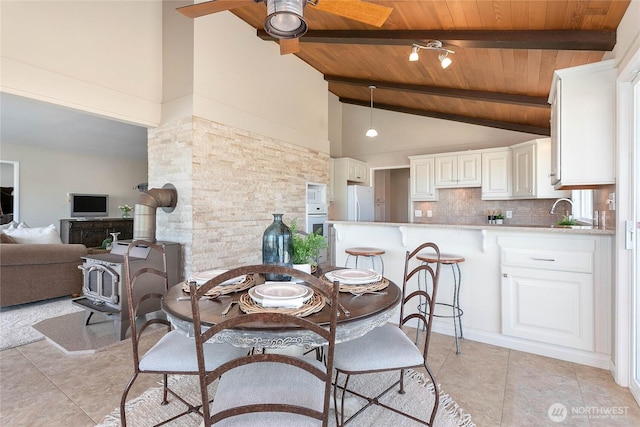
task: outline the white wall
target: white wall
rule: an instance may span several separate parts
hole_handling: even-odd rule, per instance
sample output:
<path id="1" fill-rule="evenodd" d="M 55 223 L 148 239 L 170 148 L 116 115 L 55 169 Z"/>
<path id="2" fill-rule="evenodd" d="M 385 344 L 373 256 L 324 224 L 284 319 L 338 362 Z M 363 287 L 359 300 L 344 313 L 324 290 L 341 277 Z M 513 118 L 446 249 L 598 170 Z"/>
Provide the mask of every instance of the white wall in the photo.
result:
<path id="1" fill-rule="evenodd" d="M 228 12 L 222 12 L 195 19 L 194 40 L 194 115 L 219 123 L 324 152 L 329 153 L 327 83 L 320 73 L 293 55 L 280 55 L 278 43 L 270 41 L 264 41 L 256 37 L 256 30 Z"/>
<path id="2" fill-rule="evenodd" d="M 32 98 L 142 125 L 158 125 L 160 118 L 160 105 L 162 93 L 162 2 L 156 1 L 0 1 L 0 26 L 2 79 L 0 89 L 5 92 Z"/>
<path id="3" fill-rule="evenodd" d="M 373 123 L 379 134 L 373 138 L 366 137 L 365 132 L 370 126 L 370 108 L 352 105 L 342 105 L 342 156 L 351 157 L 368 162 L 369 167 L 409 165 L 408 156 L 444 152 L 506 146 L 535 139 L 538 135 L 511 131 L 395 112 L 375 109 L 375 99 L 374 102 Z"/>
<path id="4" fill-rule="evenodd" d="M 20 190 L 20 220 L 32 227 L 54 224 L 59 230 L 59 220 L 70 217 L 70 206 L 67 200 L 67 192 L 110 194 L 109 207 L 110 217 L 120 217 L 121 213 L 117 206 L 124 204 L 134 205 L 140 193 L 132 188 L 139 183 L 147 181 L 147 167 L 146 160 L 134 160 L 123 158 L 99 156 L 2 143 L 2 158 L 19 162 L 20 172 L 19 180 Z"/>

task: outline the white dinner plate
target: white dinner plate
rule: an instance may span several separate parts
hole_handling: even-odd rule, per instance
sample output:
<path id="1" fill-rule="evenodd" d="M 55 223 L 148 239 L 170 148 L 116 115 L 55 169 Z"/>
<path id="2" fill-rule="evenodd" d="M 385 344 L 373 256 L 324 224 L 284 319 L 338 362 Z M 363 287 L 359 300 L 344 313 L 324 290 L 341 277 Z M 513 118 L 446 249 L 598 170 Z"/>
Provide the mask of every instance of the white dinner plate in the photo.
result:
<path id="1" fill-rule="evenodd" d="M 197 272 L 189 277 L 188 282 L 193 281 L 199 286 L 216 277 L 228 271 L 229 270 L 216 269 L 212 270 L 209 270 Z M 243 281 L 246 276 L 238 276 L 238 277 L 228 280 L 220 284 L 221 286 L 226 285 L 232 284 Z"/>
<path id="2" fill-rule="evenodd" d="M 336 280 L 345 285 L 359 285 L 373 283 L 379 281 L 382 277 L 377 271 L 370 270 L 344 269 L 342 270 L 337 270 L 325 273 L 325 277 L 332 282 Z"/>
<path id="3" fill-rule="evenodd" d="M 259 285 L 249 289 L 248 294 L 255 302 L 266 307 L 277 307 L 298 308 L 303 306 L 305 302 L 313 296 L 313 290 L 307 286 L 286 282 L 281 283 L 277 282 Z"/>
<path id="4" fill-rule="evenodd" d="M 280 283 L 276 282 L 253 287 L 255 294 L 263 298 L 278 299 L 293 299 L 302 297 L 307 294 L 310 289 L 311 288 L 293 283 L 283 282 Z"/>

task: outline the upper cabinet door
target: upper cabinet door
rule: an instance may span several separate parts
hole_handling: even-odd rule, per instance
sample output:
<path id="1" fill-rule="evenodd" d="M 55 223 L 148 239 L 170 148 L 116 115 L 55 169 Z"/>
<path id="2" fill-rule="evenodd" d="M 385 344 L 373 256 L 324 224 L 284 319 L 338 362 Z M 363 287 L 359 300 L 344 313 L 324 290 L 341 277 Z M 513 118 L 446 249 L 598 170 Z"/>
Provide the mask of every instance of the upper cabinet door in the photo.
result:
<path id="1" fill-rule="evenodd" d="M 460 154 L 435 157 L 435 184 L 436 188 L 481 187 L 481 153 L 473 153 L 471 154 Z"/>
<path id="2" fill-rule="evenodd" d="M 501 200 L 510 199 L 512 195 L 512 153 L 511 148 L 507 147 L 502 149 L 487 151 L 482 153 L 482 200 Z"/>
<path id="3" fill-rule="evenodd" d="M 551 131 L 552 151 L 551 184 L 556 188 L 615 184 L 615 122 L 616 100 L 616 70 L 614 66 L 614 59 L 555 71 L 549 98 L 551 105 Z"/>
<path id="4" fill-rule="evenodd" d="M 417 158 L 410 158 L 411 195 L 411 200 L 422 201 L 433 201 L 437 200 L 437 191 L 434 185 L 435 172 L 434 174 L 435 162 L 434 157 L 421 157 Z"/>

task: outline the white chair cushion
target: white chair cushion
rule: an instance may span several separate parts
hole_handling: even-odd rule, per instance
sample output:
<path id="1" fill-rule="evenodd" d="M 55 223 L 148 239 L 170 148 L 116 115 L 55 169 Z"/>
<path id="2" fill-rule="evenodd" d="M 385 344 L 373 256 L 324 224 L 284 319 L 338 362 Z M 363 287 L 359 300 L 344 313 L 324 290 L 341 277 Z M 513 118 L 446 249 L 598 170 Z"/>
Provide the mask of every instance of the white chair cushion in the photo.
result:
<path id="1" fill-rule="evenodd" d="M 211 409 L 212 414 L 231 408 L 243 405 L 265 403 L 282 403 L 298 405 L 322 411 L 324 403 L 324 393 L 325 383 L 316 377 L 305 371 L 291 366 L 272 362 L 264 362 L 239 367 L 222 375 L 216 393 Z M 232 417 L 217 423 L 215 427 L 224 426 L 272 426 L 276 427 L 291 426 L 319 426 L 321 422 L 312 418 L 290 413 L 269 413 L 262 412 Z M 316 360 L 305 359 L 324 370 L 324 365 Z"/>
<path id="2" fill-rule="evenodd" d="M 164 335 L 140 360 L 140 369 L 144 371 L 164 371 L 166 370 L 180 372 L 197 372 L 198 368 L 195 343 L 194 339 L 174 330 Z M 205 364 L 207 370 L 212 370 L 224 362 L 243 356 L 247 353 L 247 349 L 239 348 L 224 344 L 205 344 L 204 348 Z"/>
<path id="3" fill-rule="evenodd" d="M 424 363 L 422 352 L 397 325 L 386 324 L 371 331 L 362 337 L 358 339 L 336 344 L 334 354 L 334 368 L 345 371 L 358 372 L 380 370 L 390 370 L 418 366 Z"/>

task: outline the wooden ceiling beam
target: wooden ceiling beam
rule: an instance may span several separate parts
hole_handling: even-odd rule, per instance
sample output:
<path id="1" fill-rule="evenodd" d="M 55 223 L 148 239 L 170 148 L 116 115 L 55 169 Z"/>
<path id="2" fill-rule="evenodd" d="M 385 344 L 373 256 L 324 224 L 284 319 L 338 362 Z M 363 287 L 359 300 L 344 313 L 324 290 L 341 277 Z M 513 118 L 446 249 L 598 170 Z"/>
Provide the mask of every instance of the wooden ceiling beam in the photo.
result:
<path id="1" fill-rule="evenodd" d="M 384 110 L 427 117 L 483 126 L 519 132 L 528 133 L 545 136 L 550 136 L 550 128 L 546 128 L 516 123 L 498 121 L 467 116 L 439 112 L 426 110 L 414 109 L 402 107 L 386 104 L 376 103 L 374 108 Z M 370 107 L 370 103 L 364 101 L 353 99 L 340 97 L 339 101 L 346 104 L 356 105 L 366 107 Z"/>
<path id="2" fill-rule="evenodd" d="M 310 30 L 300 38 L 300 42 L 305 43 L 349 44 L 372 45 L 410 46 L 414 43 L 426 43 L 431 40 L 440 40 L 446 47 L 453 48 L 528 49 L 561 50 L 612 51 L 616 43 L 616 30 L 611 30 Z M 264 40 L 277 40 L 261 29 L 257 29 L 257 36 Z"/>
<path id="3" fill-rule="evenodd" d="M 391 82 L 383 82 L 329 75 L 323 78 L 330 83 L 335 83 L 353 85 L 367 87 L 371 85 L 375 85 L 377 89 L 407 92 L 422 94 L 448 97 L 479 101 L 518 105 L 531 107 L 550 108 L 547 97 L 541 97 L 504 93 L 471 90 L 432 86 Z"/>

